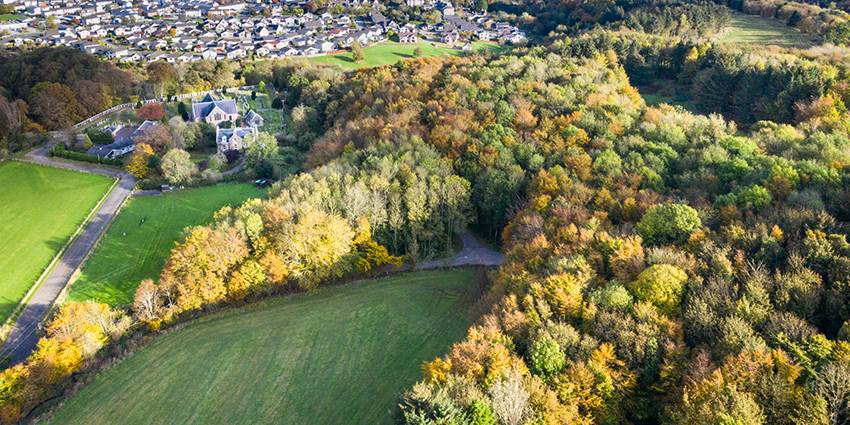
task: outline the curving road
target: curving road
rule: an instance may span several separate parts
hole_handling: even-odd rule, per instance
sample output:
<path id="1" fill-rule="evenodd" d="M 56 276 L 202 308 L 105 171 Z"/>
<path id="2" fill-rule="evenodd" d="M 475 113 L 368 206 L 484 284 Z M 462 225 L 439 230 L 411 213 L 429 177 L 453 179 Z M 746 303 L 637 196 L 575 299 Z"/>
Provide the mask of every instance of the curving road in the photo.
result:
<path id="1" fill-rule="evenodd" d="M 100 168 L 93 164 L 89 165 L 60 161 L 48 157 L 49 145 L 28 153 L 23 161 L 54 167 L 106 175 L 119 179 L 118 183 L 107 196 L 82 230 L 68 247 L 26 304 L 16 321 L 0 353 L 0 357 L 10 356 L 12 364 L 23 362 L 36 346 L 38 339 L 37 333 L 44 318 L 49 312 L 51 307 L 74 273 L 79 268 L 104 232 L 127 198 L 132 194 L 137 179 L 122 171 Z"/>

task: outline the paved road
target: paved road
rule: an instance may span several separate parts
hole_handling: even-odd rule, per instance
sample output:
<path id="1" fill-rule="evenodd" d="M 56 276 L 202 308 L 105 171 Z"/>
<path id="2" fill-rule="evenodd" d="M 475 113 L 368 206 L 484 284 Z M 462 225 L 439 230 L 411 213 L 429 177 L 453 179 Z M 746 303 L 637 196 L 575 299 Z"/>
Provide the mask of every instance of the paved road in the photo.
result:
<path id="1" fill-rule="evenodd" d="M 75 271 L 83 262 L 124 202 L 132 193 L 136 178 L 120 171 L 99 168 L 95 165 L 80 164 L 54 160 L 47 156 L 48 146 L 31 152 L 25 157 L 26 161 L 59 168 L 83 171 L 112 176 L 121 179 L 103 202 L 82 231 L 68 248 L 27 303 L 14 325 L 8 338 L 0 353 L 3 356 L 10 356 L 13 364 L 23 361 L 36 346 L 38 340 L 37 331 L 52 305 Z"/>
<path id="2" fill-rule="evenodd" d="M 497 266 L 502 264 L 504 260 L 504 256 L 499 252 L 487 246 L 471 233 L 467 232 L 461 235 L 463 247 L 461 251 L 451 257 L 419 263 L 415 265 L 414 270 L 422 270 L 449 267 L 469 266 L 473 265 L 486 266 Z"/>

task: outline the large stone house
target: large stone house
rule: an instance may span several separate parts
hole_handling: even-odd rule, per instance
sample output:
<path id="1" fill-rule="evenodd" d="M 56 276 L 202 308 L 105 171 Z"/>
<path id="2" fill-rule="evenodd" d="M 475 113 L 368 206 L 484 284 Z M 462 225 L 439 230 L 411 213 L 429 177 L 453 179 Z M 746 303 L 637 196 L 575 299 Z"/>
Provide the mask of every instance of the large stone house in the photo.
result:
<path id="1" fill-rule="evenodd" d="M 218 152 L 223 153 L 229 151 L 242 151 L 245 147 L 245 138 L 257 132 L 256 128 L 250 127 L 241 127 L 239 128 L 217 128 L 216 133 L 216 141 Z"/>
<path id="2" fill-rule="evenodd" d="M 236 101 L 231 99 L 221 100 L 217 100 L 208 94 L 199 102 L 193 102 L 191 119 L 196 122 L 205 122 L 212 125 L 217 126 L 221 123 L 228 121 L 234 122 L 238 119 L 238 114 Z"/>

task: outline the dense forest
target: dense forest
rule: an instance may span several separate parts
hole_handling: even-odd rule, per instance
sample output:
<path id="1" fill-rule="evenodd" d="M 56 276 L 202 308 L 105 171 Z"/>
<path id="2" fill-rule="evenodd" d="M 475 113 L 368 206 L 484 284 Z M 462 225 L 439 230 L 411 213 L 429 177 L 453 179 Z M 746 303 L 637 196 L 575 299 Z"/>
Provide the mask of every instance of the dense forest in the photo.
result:
<path id="1" fill-rule="evenodd" d="M 267 81 L 285 94 L 292 127 L 282 142 L 306 151 L 305 172 L 276 183 L 269 199 L 219 211 L 210 225 L 190 228 L 172 253 L 159 279 L 140 282 L 131 311 L 119 311 L 93 302 L 64 304 L 46 328 L 46 335 L 28 361 L 0 373 L 0 415 L 7 423 L 20 419 L 75 373 L 113 352 L 99 350 L 129 335 L 155 331 L 203 311 L 276 293 L 307 290 L 384 267 L 441 256 L 451 250 L 453 238 L 468 227 L 501 246 L 507 261 L 491 274 L 490 308 L 447 353 L 423 365 L 423 379 L 401 397 L 398 421 L 407 424 L 835 424 L 850 422 L 850 188 L 850 70 L 842 57 L 769 50 L 754 52 L 717 46 L 698 36 L 721 30 L 730 12 L 712 3 L 655 5 L 608 2 L 531 2 L 524 6 L 493 3 L 494 13 L 527 13 L 525 20 L 549 38 L 544 45 L 517 47 L 504 53 L 407 60 L 396 65 L 345 73 L 329 67 L 290 62 L 254 63 L 238 72 L 247 83 Z M 709 115 L 697 115 L 674 106 L 649 107 L 632 84 L 662 79 L 683 86 Z M 186 83 L 189 72 L 162 72 L 168 79 L 148 79 L 151 88 L 167 92 Z M 194 69 L 202 86 L 217 74 L 214 67 L 206 77 Z M 553 34 L 571 27 L 572 37 Z"/>
<path id="2" fill-rule="evenodd" d="M 629 28 L 659 35 L 669 35 L 695 39 L 709 39 L 720 31 L 729 19 L 730 9 L 775 20 L 836 45 L 849 45 L 850 39 L 850 5 L 845 4 L 844 9 L 837 8 L 832 4 L 819 5 L 814 2 L 780 1 L 776 0 L 711 0 L 693 1 L 667 0 L 662 1 L 602 0 L 558 1 L 530 0 L 518 1 L 495 1 L 490 6 L 490 10 L 507 19 L 512 19 L 542 37 L 554 35 L 571 35 L 580 31 L 603 27 L 610 29 Z"/>
<path id="3" fill-rule="evenodd" d="M 846 224 L 848 137 L 844 92 L 831 91 L 846 86 L 846 73 L 825 84 L 811 67 L 791 61 L 733 71 L 745 73 L 736 89 L 782 99 L 788 115 L 796 105 L 813 105 L 790 117 L 773 105 L 778 117 L 798 125 L 760 121 L 741 136 L 735 124 L 717 116 L 698 116 L 669 107 L 648 108 L 632 88 L 612 46 L 589 47 L 576 39 L 501 57 L 447 61 L 432 59 L 354 75 L 338 91 L 342 100 L 328 100 L 322 114 L 330 128 L 312 144 L 311 161 L 319 164 L 350 148 L 366 148 L 379 140 L 402 140 L 413 135 L 421 137 L 451 159 L 458 174 L 470 181 L 478 231 L 500 239 L 509 261 L 495 275 L 493 291 L 501 300 L 448 355 L 425 365 L 425 379 L 403 398 L 403 421 L 412 424 L 487 423 L 614 423 L 839 423 L 847 418 L 845 395 L 835 393 L 850 374 L 848 291 Z M 321 86 L 289 78 L 302 88 Z M 764 86 L 780 91 L 764 93 Z"/>

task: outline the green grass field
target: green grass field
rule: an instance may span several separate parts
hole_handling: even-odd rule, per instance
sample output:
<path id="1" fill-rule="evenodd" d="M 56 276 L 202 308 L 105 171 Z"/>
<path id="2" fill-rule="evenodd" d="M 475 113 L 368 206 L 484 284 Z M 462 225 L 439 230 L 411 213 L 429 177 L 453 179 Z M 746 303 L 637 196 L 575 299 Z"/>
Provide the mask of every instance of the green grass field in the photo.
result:
<path id="1" fill-rule="evenodd" d="M 657 106 L 664 103 L 676 106 L 680 106 L 693 113 L 700 113 L 699 109 L 690 96 L 688 89 L 682 86 L 675 81 L 671 80 L 659 80 L 647 86 L 636 86 L 648 106 Z"/>
<path id="2" fill-rule="evenodd" d="M 256 188 L 249 184 L 221 184 L 215 186 L 183 190 L 158 196 L 144 196 L 131 198 L 116 218 L 106 234 L 83 267 L 77 281 L 71 287 L 68 299 L 79 300 L 94 299 L 114 306 L 130 304 L 139 281 L 147 278 L 157 278 L 173 246 L 187 226 L 203 224 L 211 220 L 214 212 L 226 205 L 240 205 L 245 199 L 265 196 L 265 190 Z"/>
<path id="3" fill-rule="evenodd" d="M 323 289 L 310 293 L 270 299 L 237 311 L 214 314 L 195 321 L 181 329 L 158 337 L 152 344 L 113 367 L 102 372 L 61 406 L 49 423 L 56 424 L 331 424 L 390 424 L 400 394 L 421 377 L 421 364 L 447 351 L 451 343 L 462 338 L 471 320 L 469 309 L 480 294 L 473 269 L 410 273 Z"/>
<path id="4" fill-rule="evenodd" d="M 403 59 L 413 58 L 416 47 L 421 47 L 423 56 L 451 56 L 463 54 L 462 50 L 445 45 L 423 42 L 412 44 L 405 44 L 389 41 L 363 48 L 365 59 L 359 63 L 354 61 L 352 53 L 348 52 L 332 55 L 319 56 L 308 58 L 313 62 L 337 65 L 345 69 L 349 70 L 393 64 Z M 498 44 L 486 42 L 473 42 L 473 51 L 496 51 L 504 48 Z"/>
<path id="5" fill-rule="evenodd" d="M 782 47 L 807 48 L 815 44 L 811 37 L 776 20 L 736 12 L 732 14 L 730 27 L 717 41 L 721 43 L 740 44 L 748 44 L 756 46 L 775 45 Z"/>
<path id="6" fill-rule="evenodd" d="M 0 321 L 5 320 L 58 252 L 67 242 L 112 184 L 112 179 L 97 175 L 40 166 L 13 161 L 0 164 L 0 224 L 0 244 L 3 253 L 0 257 Z"/>
<path id="7" fill-rule="evenodd" d="M 4 22 L 18 19 L 22 19 L 23 17 L 22 15 L 12 14 L 0 14 L 0 22 Z"/>

